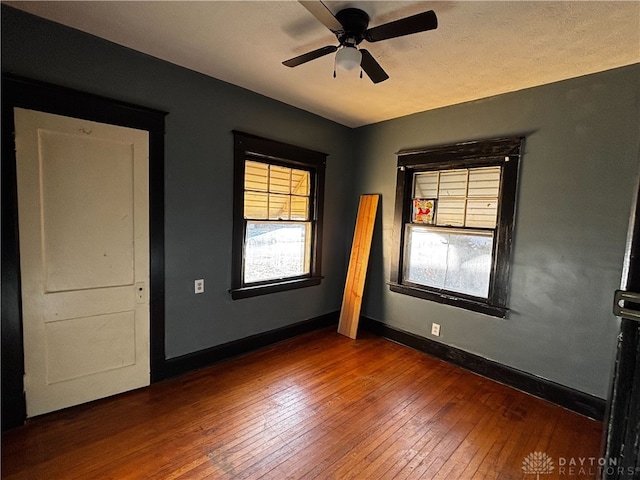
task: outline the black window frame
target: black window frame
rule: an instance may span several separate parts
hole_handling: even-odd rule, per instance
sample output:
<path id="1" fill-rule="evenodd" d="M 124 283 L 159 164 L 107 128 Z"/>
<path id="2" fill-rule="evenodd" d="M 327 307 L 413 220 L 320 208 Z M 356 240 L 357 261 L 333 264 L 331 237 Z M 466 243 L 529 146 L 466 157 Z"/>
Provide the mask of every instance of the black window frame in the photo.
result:
<path id="1" fill-rule="evenodd" d="M 500 318 L 506 318 L 509 310 L 508 305 L 513 234 L 515 223 L 518 177 L 519 167 L 524 137 L 518 136 L 460 143 L 456 144 L 398 151 L 395 210 L 394 215 L 394 235 L 389 286 L 391 291 L 458 307 Z M 404 280 L 405 225 L 410 223 L 414 174 L 425 171 L 462 169 L 497 166 L 502 167 L 499 198 L 497 223 L 494 233 L 493 260 L 490 279 L 489 294 L 487 300 L 452 291 L 411 283 Z M 460 226 L 450 228 L 460 230 Z"/>
<path id="2" fill-rule="evenodd" d="M 327 154 L 309 149 L 234 130 L 234 175 L 233 198 L 232 270 L 230 294 L 233 300 L 312 286 L 320 284 L 322 279 L 321 270 L 322 235 L 325 173 Z M 245 284 L 243 277 L 246 221 L 244 217 L 244 188 L 245 164 L 247 160 L 260 162 L 292 168 L 306 170 L 311 173 L 310 184 L 310 219 L 312 232 L 311 237 L 310 272 L 304 275 L 282 279 Z"/>

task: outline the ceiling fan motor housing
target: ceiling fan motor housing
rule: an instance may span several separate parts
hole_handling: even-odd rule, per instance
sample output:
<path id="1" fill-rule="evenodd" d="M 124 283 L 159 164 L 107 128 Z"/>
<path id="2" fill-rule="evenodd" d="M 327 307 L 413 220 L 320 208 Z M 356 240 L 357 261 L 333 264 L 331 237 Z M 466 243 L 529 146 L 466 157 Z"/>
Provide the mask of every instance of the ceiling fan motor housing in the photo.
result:
<path id="1" fill-rule="evenodd" d="M 337 37 L 341 45 L 347 45 L 351 46 L 360 44 L 364 38 L 368 25 L 370 19 L 366 12 L 356 8 L 349 8 L 339 11 L 335 16 L 336 18 L 344 28 L 344 33 L 337 34 Z"/>

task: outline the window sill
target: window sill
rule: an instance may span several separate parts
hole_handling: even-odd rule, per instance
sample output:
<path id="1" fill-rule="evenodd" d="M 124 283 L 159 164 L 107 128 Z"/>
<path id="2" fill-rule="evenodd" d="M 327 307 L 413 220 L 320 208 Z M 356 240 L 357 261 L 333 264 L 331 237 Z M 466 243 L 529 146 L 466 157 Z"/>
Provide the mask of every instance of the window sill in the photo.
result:
<path id="1" fill-rule="evenodd" d="M 509 308 L 496 306 L 458 296 L 436 292 L 412 286 L 389 282 L 390 291 L 411 296 L 454 306 L 495 317 L 502 318 L 506 318 Z"/>
<path id="2" fill-rule="evenodd" d="M 234 300 L 269 294 L 301 288 L 319 285 L 323 277 L 310 277 L 299 279 L 282 281 L 266 284 L 238 288 L 230 290 L 231 296 Z"/>

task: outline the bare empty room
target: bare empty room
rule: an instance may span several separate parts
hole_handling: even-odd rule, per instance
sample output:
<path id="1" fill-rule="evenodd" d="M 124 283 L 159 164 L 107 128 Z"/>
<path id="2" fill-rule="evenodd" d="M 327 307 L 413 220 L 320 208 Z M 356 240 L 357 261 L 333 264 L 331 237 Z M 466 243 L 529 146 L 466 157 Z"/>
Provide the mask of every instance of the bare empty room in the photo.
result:
<path id="1" fill-rule="evenodd" d="M 10 479 L 385 478 L 462 479 L 631 479 L 640 477 L 640 334 L 637 202 L 640 150 L 640 2 L 542 2 L 290 1 L 116 2 L 2 2 L 2 477 Z"/>

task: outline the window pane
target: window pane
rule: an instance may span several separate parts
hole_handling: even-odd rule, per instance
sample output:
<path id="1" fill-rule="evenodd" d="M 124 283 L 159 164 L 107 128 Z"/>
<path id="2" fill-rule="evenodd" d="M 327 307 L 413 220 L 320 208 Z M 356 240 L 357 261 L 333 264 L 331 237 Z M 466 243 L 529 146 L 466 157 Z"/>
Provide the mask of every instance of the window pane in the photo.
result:
<path id="1" fill-rule="evenodd" d="M 469 169 L 469 178 L 468 197 L 482 197 L 497 198 L 499 194 L 501 167 L 487 167 L 485 168 Z"/>
<path id="2" fill-rule="evenodd" d="M 268 215 L 268 195 L 265 193 L 245 192 L 244 197 L 244 218 L 249 219 L 267 219 Z"/>
<path id="3" fill-rule="evenodd" d="M 497 216 L 498 203 L 497 199 L 478 200 L 474 199 L 469 199 L 467 202 L 467 206 L 465 226 L 469 227 L 486 228 L 495 228 L 496 224 Z"/>
<path id="4" fill-rule="evenodd" d="M 440 181 L 438 198 L 447 197 L 466 197 L 467 187 L 467 170 L 449 170 L 449 171 L 440 171 Z"/>
<path id="5" fill-rule="evenodd" d="M 269 194 L 269 220 L 289 220 L 290 202 L 290 197 L 287 195 L 279 195 Z"/>
<path id="6" fill-rule="evenodd" d="M 291 171 L 292 179 L 292 193 L 297 195 L 310 196 L 310 171 L 298 170 L 294 169 Z"/>
<path id="7" fill-rule="evenodd" d="M 245 245 L 244 272 L 244 283 L 250 283 L 271 280 L 277 280 L 309 274 L 310 270 L 310 240 L 311 224 L 307 222 L 294 223 L 260 222 L 247 222 Z"/>
<path id="8" fill-rule="evenodd" d="M 435 216 L 436 200 L 432 199 L 421 199 L 415 198 L 413 202 L 412 218 L 411 219 L 412 223 L 418 223 L 427 224 L 431 225 L 435 223 Z"/>
<path id="9" fill-rule="evenodd" d="M 437 225 L 458 226 L 464 226 L 466 199 L 456 199 L 442 198 L 438 200 L 437 207 L 436 221 Z"/>
<path id="10" fill-rule="evenodd" d="M 245 161 L 245 190 L 262 191 L 266 192 L 268 185 L 268 165 L 263 163 L 250 161 Z"/>
<path id="11" fill-rule="evenodd" d="M 445 284 L 445 289 L 478 297 L 487 298 L 489 293 L 493 240 L 493 234 L 469 234 L 461 233 L 457 234 L 451 233 L 449 237 L 449 249 L 448 266 Z"/>
<path id="12" fill-rule="evenodd" d="M 271 165 L 270 167 L 269 184 L 269 191 L 275 193 L 280 193 L 287 194 L 291 193 L 291 170 L 290 168 Z"/>
<path id="13" fill-rule="evenodd" d="M 432 231 L 425 228 L 415 227 L 409 227 L 407 233 L 407 238 L 406 259 L 405 263 L 406 269 L 404 276 L 406 280 L 410 282 L 438 288 L 444 288 L 447 265 L 448 243 L 447 236 Z"/>
<path id="14" fill-rule="evenodd" d="M 417 210 L 416 200 L 424 201 L 431 199 L 436 200 L 434 215 L 437 225 L 482 228 L 495 228 L 497 220 L 498 200 L 501 176 L 501 167 L 483 167 L 479 168 L 431 171 L 414 174 L 413 197 L 413 210 L 412 223 L 433 224 L 432 219 L 423 220 L 427 217 Z"/>
<path id="15" fill-rule="evenodd" d="M 428 172 L 416 174 L 414 178 L 414 193 L 413 198 L 434 199 L 438 197 L 438 171 L 434 172 Z"/>
<path id="16" fill-rule="evenodd" d="M 467 233 L 463 231 L 448 232 L 443 229 L 433 229 L 408 225 L 406 235 L 407 239 L 405 269 L 404 278 L 409 282 L 484 298 L 488 298 L 492 258 L 493 242 L 493 236 L 492 232 Z"/>
<path id="17" fill-rule="evenodd" d="M 305 197 L 291 196 L 291 211 L 290 220 L 309 220 L 309 198 Z"/>

